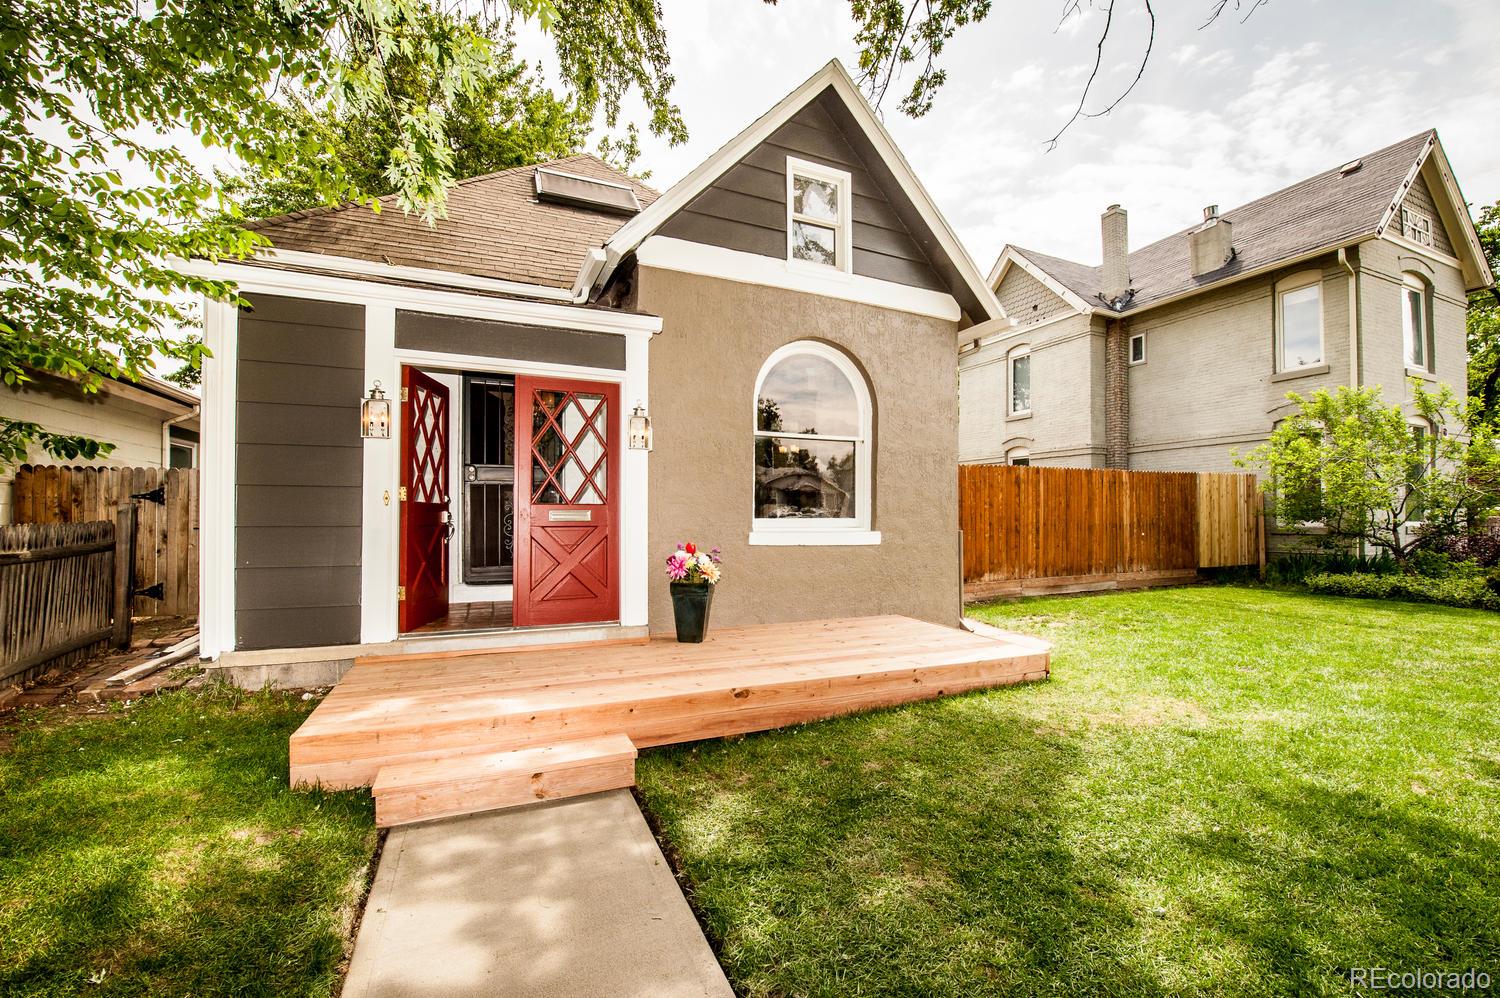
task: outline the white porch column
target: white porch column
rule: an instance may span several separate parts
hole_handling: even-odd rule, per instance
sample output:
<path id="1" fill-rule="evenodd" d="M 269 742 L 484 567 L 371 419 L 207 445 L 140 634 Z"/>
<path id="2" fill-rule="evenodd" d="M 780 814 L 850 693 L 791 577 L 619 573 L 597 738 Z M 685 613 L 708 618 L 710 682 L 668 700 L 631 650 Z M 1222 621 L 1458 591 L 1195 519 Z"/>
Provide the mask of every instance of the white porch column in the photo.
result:
<path id="1" fill-rule="evenodd" d="M 648 549 L 648 475 L 649 451 L 629 449 L 628 425 L 631 413 L 638 404 L 649 414 L 649 348 L 653 333 L 633 331 L 626 336 L 626 368 L 621 390 L 621 440 L 625 442 L 622 473 L 621 535 L 621 584 L 620 623 L 625 626 L 640 626 L 648 624 L 648 597 L 650 581 L 651 554 Z"/>
<path id="2" fill-rule="evenodd" d="M 400 368 L 395 356 L 395 306 L 380 304 L 365 304 L 365 365 L 364 390 L 366 394 L 378 379 L 392 407 L 392 426 L 390 439 L 363 439 L 363 496 L 361 550 L 361 641 L 365 643 L 387 642 L 397 638 L 398 612 L 397 608 L 399 508 L 396 494 L 399 483 L 399 462 L 402 415 L 400 399 Z"/>
<path id="3" fill-rule="evenodd" d="M 210 354 L 203 363 L 202 446 L 200 454 L 199 562 L 200 582 L 199 627 L 201 656 L 210 660 L 235 647 L 235 553 L 236 427 L 238 310 L 233 304 L 211 299 L 203 299 L 204 342 Z"/>

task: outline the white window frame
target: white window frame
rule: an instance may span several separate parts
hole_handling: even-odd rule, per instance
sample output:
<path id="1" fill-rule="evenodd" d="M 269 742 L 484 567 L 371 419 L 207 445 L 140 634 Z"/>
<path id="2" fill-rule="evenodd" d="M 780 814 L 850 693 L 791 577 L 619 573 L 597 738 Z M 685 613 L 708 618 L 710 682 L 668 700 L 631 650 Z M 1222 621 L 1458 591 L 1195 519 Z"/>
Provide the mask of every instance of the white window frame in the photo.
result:
<path id="1" fill-rule="evenodd" d="M 1434 309 L 1431 285 L 1419 274 L 1408 271 L 1402 274 L 1401 299 L 1402 332 L 1404 365 L 1408 368 L 1428 372 L 1435 372 L 1434 353 L 1435 338 L 1432 327 Z M 1412 348 L 1416 341 L 1411 323 L 1411 314 L 1409 296 L 1414 290 L 1419 294 L 1421 301 L 1421 343 L 1423 358 L 1420 362 L 1414 358 Z"/>
<path id="2" fill-rule="evenodd" d="M 1275 369 L 1278 373 L 1310 369 L 1328 365 L 1326 334 L 1324 322 L 1324 304 L 1321 271 L 1313 270 L 1295 274 L 1278 282 L 1275 287 Z M 1318 292 L 1318 316 L 1319 359 L 1311 363 L 1293 366 L 1286 366 L 1284 335 L 1286 326 L 1284 304 L 1286 295 L 1309 288 L 1316 287 Z"/>
<path id="3" fill-rule="evenodd" d="M 1436 464 L 1437 430 L 1433 423 L 1421 416 L 1413 416 L 1408 419 L 1408 426 L 1410 431 L 1415 437 L 1420 432 L 1422 441 L 1426 446 L 1428 457 L 1423 470 L 1423 477 L 1433 472 Z M 1407 521 L 1407 526 L 1413 530 L 1421 528 L 1426 522 L 1425 515 L 1422 519 L 1412 518 Z"/>
<path id="4" fill-rule="evenodd" d="M 1128 360 L 1129 366 L 1136 366 L 1146 363 L 1147 356 L 1146 337 L 1146 332 L 1139 332 L 1130 335 L 1128 343 Z M 1134 355 L 1137 341 L 1140 345 L 1140 358 L 1136 359 Z"/>
<path id="5" fill-rule="evenodd" d="M 1031 392 L 1034 388 L 1030 366 L 1031 348 L 1028 343 L 1013 348 L 1008 352 L 1006 360 L 1006 411 L 1009 418 L 1024 418 L 1032 415 L 1033 407 L 1031 400 Z M 1023 409 L 1015 409 L 1015 364 L 1022 359 L 1026 359 L 1028 366 L 1028 394 L 1027 407 Z"/>
<path id="6" fill-rule="evenodd" d="M 786 258 L 789 266 L 824 274 L 834 271 L 846 274 L 852 273 L 852 180 L 850 172 L 788 156 L 786 172 Z M 838 192 L 838 219 L 831 227 L 828 220 L 816 218 L 795 212 L 795 180 L 798 176 L 836 185 Z M 835 266 L 831 269 L 827 265 L 794 257 L 793 225 L 796 221 L 824 228 L 832 228 L 835 233 Z"/>
<path id="7" fill-rule="evenodd" d="M 871 444 L 873 436 L 873 406 L 869 388 L 863 374 L 848 355 L 829 345 L 815 341 L 794 341 L 775 350 L 767 357 L 756 378 L 750 406 L 752 441 L 765 437 L 792 439 L 848 441 L 853 443 L 856 475 L 855 517 L 831 526 L 829 521 L 789 518 L 763 518 L 755 516 L 755 490 L 758 484 L 753 449 L 750 465 L 750 488 L 752 519 L 749 540 L 750 545 L 793 546 L 875 545 L 881 542 L 880 532 L 872 529 L 872 489 Z M 850 383 L 858 406 L 858 436 L 761 431 L 758 425 L 758 403 L 765 378 L 782 361 L 797 355 L 809 355 L 831 362 Z"/>
<path id="8" fill-rule="evenodd" d="M 1028 447 L 1015 447 L 1006 452 L 1006 464 L 1012 466 L 1017 466 L 1017 461 L 1022 460 L 1026 461 L 1027 465 L 1030 466 L 1030 452 Z"/>
<path id="9" fill-rule="evenodd" d="M 167 467 L 170 468 L 171 449 L 176 448 L 184 448 L 190 455 L 191 462 L 188 467 L 195 470 L 198 466 L 198 459 L 199 447 L 198 442 L 185 440 L 169 439 L 168 444 L 168 458 Z"/>

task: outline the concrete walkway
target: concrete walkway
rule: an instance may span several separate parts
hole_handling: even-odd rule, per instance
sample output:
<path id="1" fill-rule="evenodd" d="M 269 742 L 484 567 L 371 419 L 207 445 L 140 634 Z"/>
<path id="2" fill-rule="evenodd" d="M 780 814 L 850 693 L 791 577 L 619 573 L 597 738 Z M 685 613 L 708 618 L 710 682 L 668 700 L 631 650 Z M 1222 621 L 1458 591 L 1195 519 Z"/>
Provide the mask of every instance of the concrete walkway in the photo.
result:
<path id="1" fill-rule="evenodd" d="M 650 996 L 732 996 L 732 992 L 630 792 L 621 790 L 574 799 L 393 829 L 389 834 L 368 902 L 343 993 L 344 998 L 466 998 L 470 996 Z"/>

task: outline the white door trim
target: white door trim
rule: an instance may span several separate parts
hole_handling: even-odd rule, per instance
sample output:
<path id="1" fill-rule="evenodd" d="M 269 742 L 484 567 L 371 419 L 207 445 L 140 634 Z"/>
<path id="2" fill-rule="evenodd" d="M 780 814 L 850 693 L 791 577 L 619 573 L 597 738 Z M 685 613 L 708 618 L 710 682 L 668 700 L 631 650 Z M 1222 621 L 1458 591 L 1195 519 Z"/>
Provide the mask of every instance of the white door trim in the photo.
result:
<path id="1" fill-rule="evenodd" d="M 235 648 L 235 624 L 236 434 L 238 308 L 206 297 L 203 302 L 204 342 L 210 352 L 203 365 L 202 441 L 214 441 L 200 452 L 199 571 L 200 575 L 199 633 L 201 657 L 211 659 Z"/>

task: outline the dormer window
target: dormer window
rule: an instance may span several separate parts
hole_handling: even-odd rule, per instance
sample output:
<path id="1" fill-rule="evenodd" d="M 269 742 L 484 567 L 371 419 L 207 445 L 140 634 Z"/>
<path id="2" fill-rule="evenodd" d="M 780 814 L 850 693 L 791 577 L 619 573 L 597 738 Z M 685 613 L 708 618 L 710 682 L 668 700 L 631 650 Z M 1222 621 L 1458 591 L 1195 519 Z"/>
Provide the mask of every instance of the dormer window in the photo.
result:
<path id="1" fill-rule="evenodd" d="M 849 272 L 851 266 L 851 176 L 846 172 L 789 157 L 787 188 L 788 210 L 788 259 L 797 263 Z"/>

